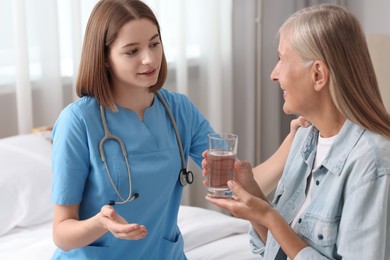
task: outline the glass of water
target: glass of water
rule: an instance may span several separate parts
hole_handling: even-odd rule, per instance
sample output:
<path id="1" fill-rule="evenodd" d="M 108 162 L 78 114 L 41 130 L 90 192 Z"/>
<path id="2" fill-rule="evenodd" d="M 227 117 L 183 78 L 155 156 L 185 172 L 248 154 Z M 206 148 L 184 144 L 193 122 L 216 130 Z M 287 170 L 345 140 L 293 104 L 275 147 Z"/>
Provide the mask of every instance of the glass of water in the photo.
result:
<path id="1" fill-rule="evenodd" d="M 207 159 L 208 179 L 208 196 L 212 197 L 223 198 L 228 198 L 232 196 L 232 191 L 227 187 L 227 182 L 234 179 L 234 163 L 236 159 L 238 140 L 238 136 L 234 134 L 226 133 L 213 133 L 208 135 L 208 155 Z"/>

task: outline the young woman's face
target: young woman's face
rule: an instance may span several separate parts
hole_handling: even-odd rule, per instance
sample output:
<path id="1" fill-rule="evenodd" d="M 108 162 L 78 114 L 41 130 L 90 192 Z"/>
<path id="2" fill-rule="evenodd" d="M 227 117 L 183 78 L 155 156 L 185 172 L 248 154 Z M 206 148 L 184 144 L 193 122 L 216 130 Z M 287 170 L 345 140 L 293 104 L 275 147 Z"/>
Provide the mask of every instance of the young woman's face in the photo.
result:
<path id="1" fill-rule="evenodd" d="M 119 32 L 116 40 L 110 47 L 107 64 L 111 73 L 114 90 L 126 88 L 148 88 L 157 82 L 161 64 L 163 52 L 159 34 L 156 25 L 148 19 L 136 19 L 138 20 L 133 20 L 123 25 Z"/>
<path id="2" fill-rule="evenodd" d="M 291 114 L 304 115 L 313 108 L 313 99 L 315 95 L 311 73 L 311 66 L 303 61 L 296 51 L 291 47 L 289 41 L 287 41 L 282 32 L 280 39 L 278 50 L 279 60 L 271 74 L 271 80 L 278 81 L 283 92 L 284 102 L 283 109 L 286 114 Z"/>

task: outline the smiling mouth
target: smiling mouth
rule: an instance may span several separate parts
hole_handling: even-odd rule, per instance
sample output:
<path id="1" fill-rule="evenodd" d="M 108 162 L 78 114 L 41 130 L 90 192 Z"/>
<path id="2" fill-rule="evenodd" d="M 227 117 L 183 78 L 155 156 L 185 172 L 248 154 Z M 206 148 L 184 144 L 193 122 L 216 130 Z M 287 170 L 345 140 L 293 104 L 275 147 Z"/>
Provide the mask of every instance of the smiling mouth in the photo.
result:
<path id="1" fill-rule="evenodd" d="M 287 91 L 281 88 L 282 92 L 282 96 L 285 98 L 287 94 Z"/>
<path id="2" fill-rule="evenodd" d="M 137 74 L 147 76 L 152 76 L 156 73 L 156 69 L 153 69 L 140 73 Z"/>

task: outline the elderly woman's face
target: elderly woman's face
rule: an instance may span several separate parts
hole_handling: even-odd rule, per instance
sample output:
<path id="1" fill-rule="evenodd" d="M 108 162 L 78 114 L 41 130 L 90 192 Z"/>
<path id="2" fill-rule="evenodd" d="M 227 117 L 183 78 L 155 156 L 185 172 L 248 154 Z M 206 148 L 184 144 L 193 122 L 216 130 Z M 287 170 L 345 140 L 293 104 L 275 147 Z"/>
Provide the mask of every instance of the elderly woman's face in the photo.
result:
<path id="1" fill-rule="evenodd" d="M 283 93 L 284 102 L 283 109 L 286 114 L 294 114 L 306 116 L 312 110 L 314 105 L 313 98 L 316 94 L 314 89 L 310 64 L 305 63 L 295 50 L 292 48 L 290 43 L 286 37 L 289 34 L 281 33 L 278 51 L 279 60 L 271 74 L 271 80 L 278 81 Z"/>

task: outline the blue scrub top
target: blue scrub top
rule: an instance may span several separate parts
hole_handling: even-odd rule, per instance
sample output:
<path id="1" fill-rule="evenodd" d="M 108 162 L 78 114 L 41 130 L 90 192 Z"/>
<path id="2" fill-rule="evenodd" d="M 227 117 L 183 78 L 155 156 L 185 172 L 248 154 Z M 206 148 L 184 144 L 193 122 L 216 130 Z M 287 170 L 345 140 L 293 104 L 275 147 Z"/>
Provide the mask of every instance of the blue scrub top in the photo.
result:
<path id="1" fill-rule="evenodd" d="M 111 133 L 122 139 L 126 148 L 131 172 L 133 193 L 139 193 L 139 197 L 132 202 L 115 206 L 116 211 L 129 222 L 145 225 L 148 231 L 146 238 L 134 241 L 117 239 L 109 232 L 89 246 L 67 252 L 57 249 L 52 259 L 185 259 L 182 236 L 177 226 L 177 216 L 182 194 L 182 188 L 178 181 L 178 176 L 182 165 L 176 138 L 169 116 L 160 100 L 155 96 L 152 106 L 145 110 L 144 122 L 132 111 L 118 106 L 118 113 L 105 108 L 107 124 Z M 104 205 L 110 200 L 120 201 L 111 184 L 99 151 L 99 144 L 104 135 L 100 114 L 99 105 L 93 97 L 84 97 L 64 109 L 55 124 L 53 131 L 53 180 L 52 203 L 65 205 L 80 204 L 80 219 L 87 219 L 97 214 Z M 202 158 L 201 153 L 207 149 L 207 135 L 213 131 L 209 123 L 198 109 L 184 95 L 161 89 L 160 92 L 168 104 L 176 121 L 183 147 L 186 161 L 189 155 L 200 168 Z M 127 169 L 118 143 L 110 140 L 104 146 L 109 169 L 116 186 L 123 198 L 127 198 L 129 190 Z"/>

